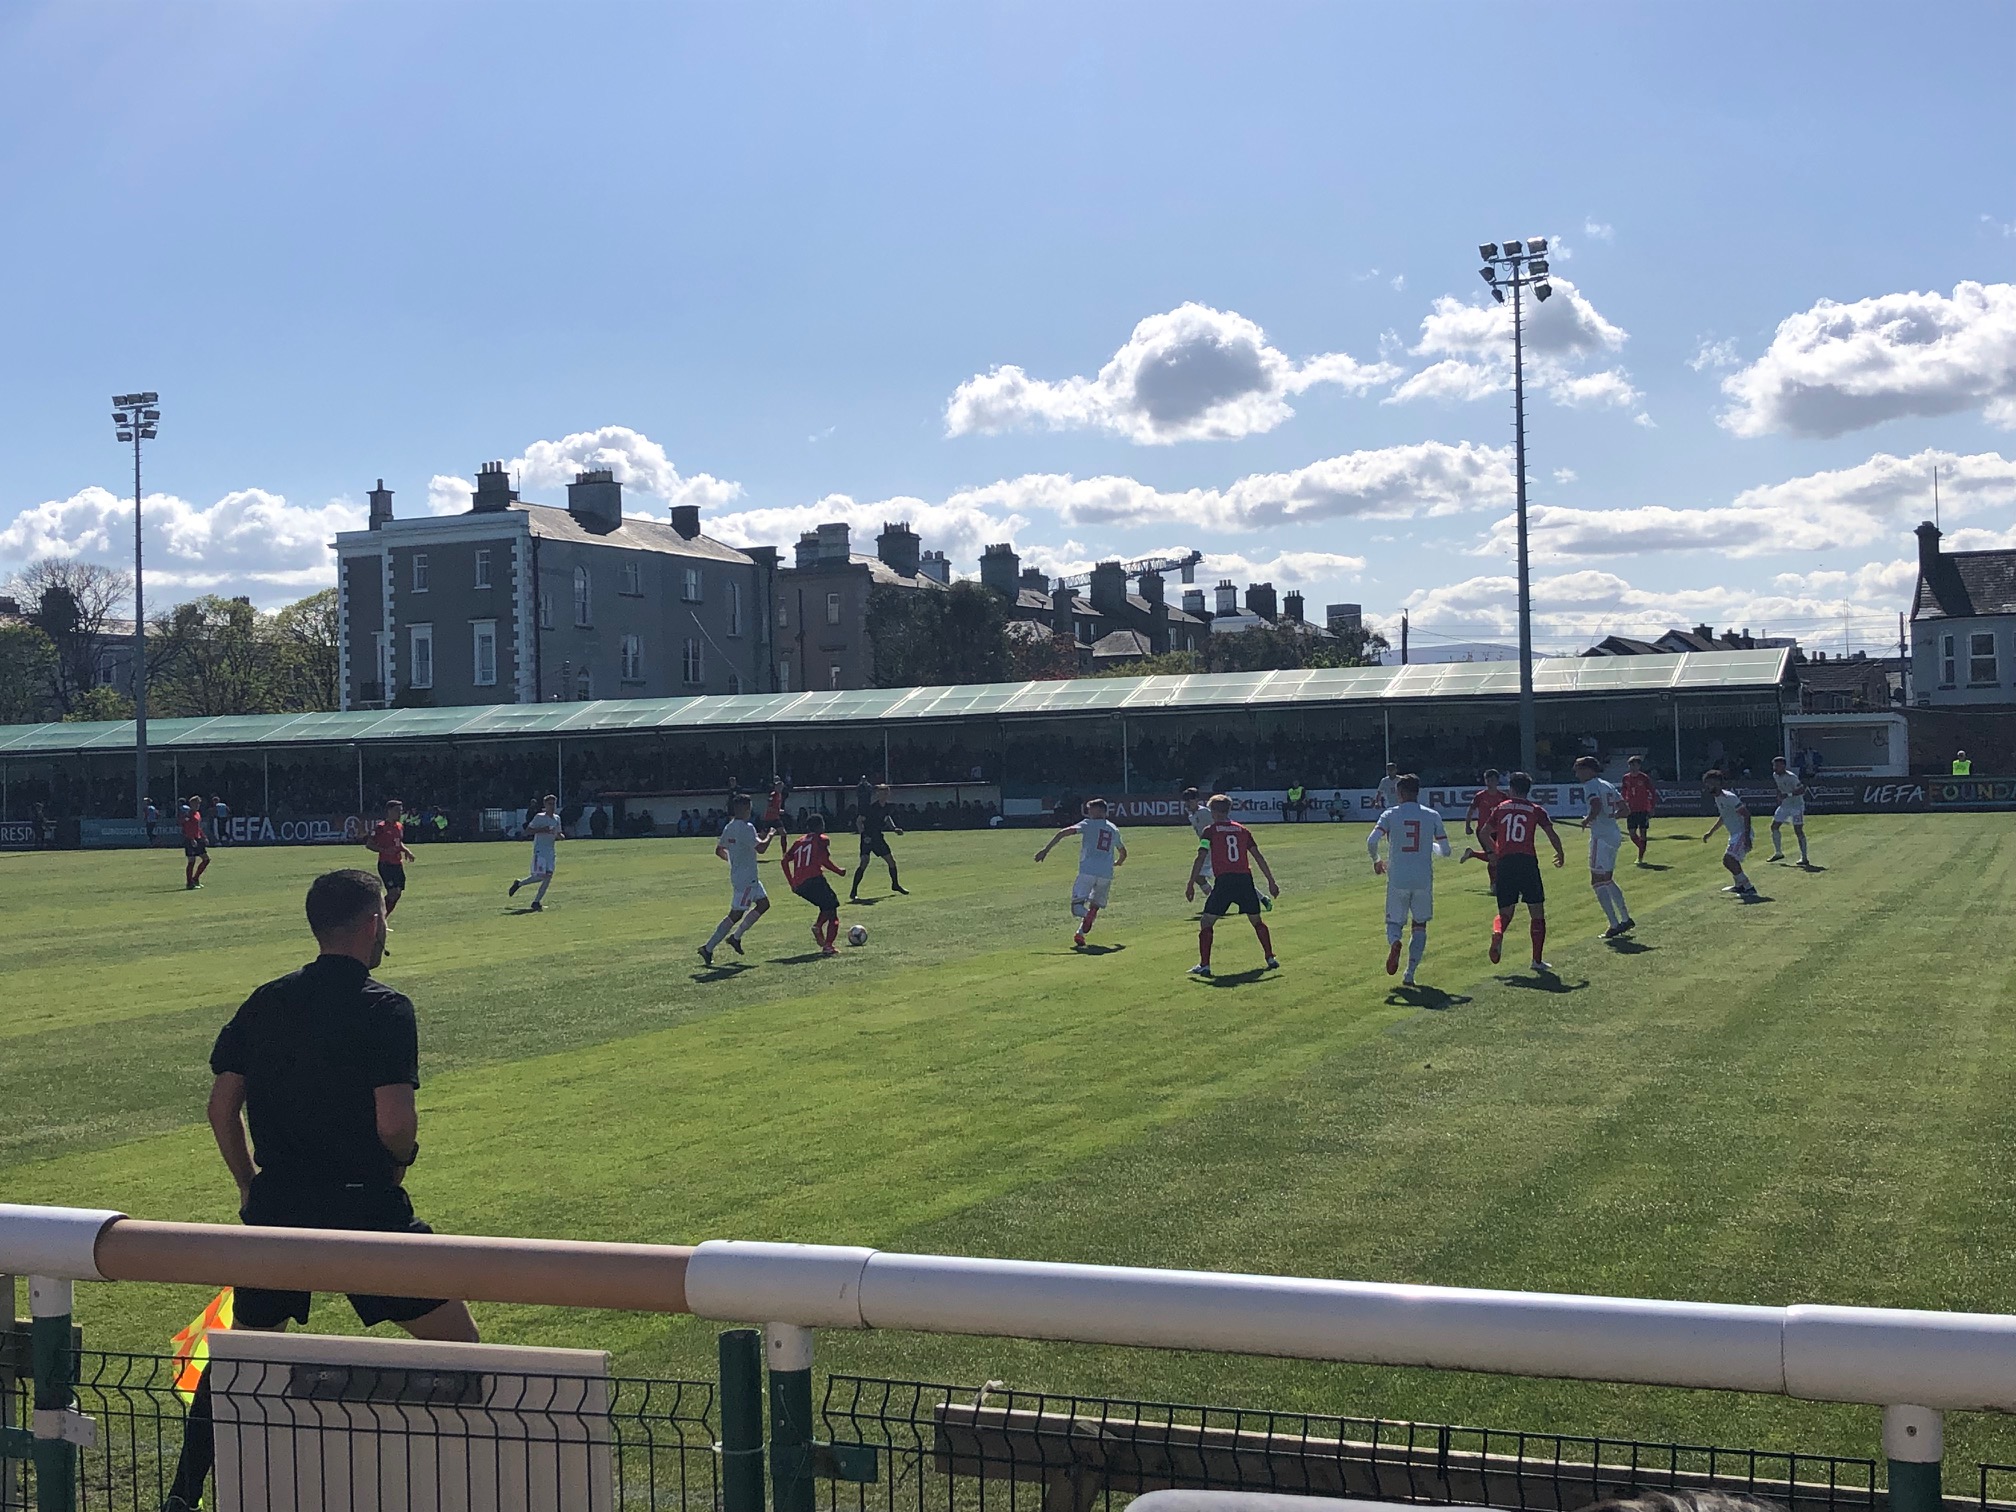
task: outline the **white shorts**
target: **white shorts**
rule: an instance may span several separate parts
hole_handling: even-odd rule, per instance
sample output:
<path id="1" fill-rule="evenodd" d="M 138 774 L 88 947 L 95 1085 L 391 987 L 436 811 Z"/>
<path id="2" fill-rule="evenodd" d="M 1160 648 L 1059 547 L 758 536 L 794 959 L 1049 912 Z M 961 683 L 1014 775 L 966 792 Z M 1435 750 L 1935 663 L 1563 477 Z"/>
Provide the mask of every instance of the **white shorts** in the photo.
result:
<path id="1" fill-rule="evenodd" d="M 745 911 L 755 906 L 759 901 L 767 902 L 768 896 L 764 886 L 759 881 L 746 884 L 735 889 L 729 911 Z"/>
<path id="2" fill-rule="evenodd" d="M 1399 930 L 1410 917 L 1415 924 L 1426 924 L 1432 918 L 1433 906 L 1432 888 L 1405 888 L 1389 883 L 1386 898 L 1386 920 L 1389 930 Z"/>
<path id="3" fill-rule="evenodd" d="M 1104 910 L 1108 905 L 1113 878 L 1109 875 L 1097 875 L 1080 872 L 1074 881 L 1071 897 L 1073 915 L 1082 916 L 1088 906 Z"/>
<path id="4" fill-rule="evenodd" d="M 536 878 L 550 877 L 554 874 L 556 862 L 555 852 L 551 849 L 535 848 L 532 858 L 530 875 Z"/>
<path id="5" fill-rule="evenodd" d="M 1749 853 L 1751 849 L 1751 841 L 1740 834 L 1731 836 L 1726 851 L 1727 856 L 1741 862 Z"/>
<path id="6" fill-rule="evenodd" d="M 1792 799 L 1780 803 L 1774 813 L 1772 822 L 1776 825 L 1786 825 L 1803 826 L 1805 818 L 1805 805 L 1803 799 Z"/>
<path id="7" fill-rule="evenodd" d="M 1614 874 L 1621 845 L 1620 839 L 1616 837 L 1606 837 L 1593 834 L 1589 837 L 1589 863 L 1592 874 Z"/>

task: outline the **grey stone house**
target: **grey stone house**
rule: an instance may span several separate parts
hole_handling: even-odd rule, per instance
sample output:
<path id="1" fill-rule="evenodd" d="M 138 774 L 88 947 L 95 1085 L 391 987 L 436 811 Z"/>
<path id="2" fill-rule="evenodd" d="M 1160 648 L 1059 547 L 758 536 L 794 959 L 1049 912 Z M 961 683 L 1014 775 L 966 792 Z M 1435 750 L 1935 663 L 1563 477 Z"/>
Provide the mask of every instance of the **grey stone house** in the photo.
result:
<path id="1" fill-rule="evenodd" d="M 442 706 L 775 691 L 776 671 L 770 613 L 778 558 L 770 547 L 741 551 L 702 535 L 697 506 L 674 507 L 670 523 L 622 516 L 622 487 L 607 470 L 578 473 L 564 509 L 520 501 L 500 461 L 481 467 L 471 510 L 461 515 L 397 519 L 382 481 L 371 493 L 368 527 L 336 536 L 343 708 L 369 708 L 398 703 Z"/>
<path id="2" fill-rule="evenodd" d="M 775 675 L 777 691 L 822 691 L 873 687 L 873 648 L 867 625 L 868 595 L 878 585 L 918 591 L 942 591 L 950 586 L 950 565 L 942 552 L 922 552 L 920 539 L 907 523 L 884 524 L 874 556 L 854 554 L 846 523 L 829 523 L 803 535 L 797 543 L 792 567 L 777 573 L 774 624 L 777 651 Z"/>

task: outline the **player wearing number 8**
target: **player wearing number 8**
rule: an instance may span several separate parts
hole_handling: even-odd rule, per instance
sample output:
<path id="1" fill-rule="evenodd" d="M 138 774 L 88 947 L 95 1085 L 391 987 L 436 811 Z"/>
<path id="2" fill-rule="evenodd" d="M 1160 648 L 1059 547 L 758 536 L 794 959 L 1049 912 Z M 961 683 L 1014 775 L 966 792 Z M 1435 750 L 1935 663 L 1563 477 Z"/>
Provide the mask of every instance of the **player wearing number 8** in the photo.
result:
<path id="1" fill-rule="evenodd" d="M 1367 846 L 1376 873 L 1387 876 L 1386 924 L 1389 947 L 1386 969 L 1390 976 L 1399 970 L 1402 937 L 1411 917 L 1412 929 L 1404 984 L 1412 987 L 1426 947 L 1427 926 L 1432 916 L 1433 855 L 1438 852 L 1446 858 L 1452 851 L 1441 814 L 1418 803 L 1419 777 L 1409 774 L 1397 778 L 1396 788 L 1400 802 L 1382 813 L 1369 834 Z M 1381 860 L 1378 853 L 1382 835 L 1387 843 L 1388 859 Z"/>
<path id="2" fill-rule="evenodd" d="M 1210 978 L 1212 940 L 1217 919 L 1235 908 L 1249 917 L 1269 969 L 1278 968 L 1269 930 L 1259 916 L 1264 906 L 1252 878 L 1252 866 L 1257 864 L 1267 881 L 1270 897 L 1279 897 L 1280 887 L 1248 829 L 1230 819 L 1231 801 L 1225 794 L 1216 794 L 1208 802 L 1213 822 L 1203 830 L 1204 847 L 1194 860 L 1185 899 L 1194 900 L 1200 876 L 1208 863 L 1214 877 L 1200 923 L 1199 962 L 1189 974 Z"/>

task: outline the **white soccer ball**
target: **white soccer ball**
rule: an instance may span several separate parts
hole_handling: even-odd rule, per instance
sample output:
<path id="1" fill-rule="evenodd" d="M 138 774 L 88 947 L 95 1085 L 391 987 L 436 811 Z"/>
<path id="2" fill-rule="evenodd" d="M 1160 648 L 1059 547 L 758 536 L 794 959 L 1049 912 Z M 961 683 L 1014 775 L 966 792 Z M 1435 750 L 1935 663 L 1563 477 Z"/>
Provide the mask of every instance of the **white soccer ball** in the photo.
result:
<path id="1" fill-rule="evenodd" d="M 866 944 L 868 933 L 864 925 L 857 924 L 849 928 L 847 935 L 850 944 L 857 947 Z"/>

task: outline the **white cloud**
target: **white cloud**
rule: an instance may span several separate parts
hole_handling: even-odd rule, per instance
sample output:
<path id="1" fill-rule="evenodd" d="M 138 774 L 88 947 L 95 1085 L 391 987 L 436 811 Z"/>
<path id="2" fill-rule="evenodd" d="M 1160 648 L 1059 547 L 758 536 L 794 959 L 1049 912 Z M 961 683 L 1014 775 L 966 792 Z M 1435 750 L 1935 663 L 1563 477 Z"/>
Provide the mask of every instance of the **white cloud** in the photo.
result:
<path id="1" fill-rule="evenodd" d="M 686 477 L 674 466 L 661 445 L 627 426 L 607 426 L 594 430 L 570 434 L 556 441 L 536 441 L 507 466 L 523 491 L 563 489 L 582 470 L 609 469 L 624 488 L 649 495 L 668 505 L 695 505 L 716 510 L 741 496 L 742 486 L 704 473 Z"/>
<path id="2" fill-rule="evenodd" d="M 426 500 L 427 513 L 435 515 L 449 515 L 469 512 L 473 502 L 474 487 L 470 481 L 458 476 L 437 474 L 430 479 Z"/>
<path id="3" fill-rule="evenodd" d="M 362 506 L 342 499 L 317 506 L 292 504 L 282 495 L 259 489 L 236 490 L 205 507 L 166 493 L 146 496 L 144 503 L 146 565 L 149 589 L 184 596 L 209 592 L 243 594 L 266 606 L 328 586 L 334 580 L 334 557 L 328 543 L 338 531 L 363 527 L 367 513 Z M 117 564 L 126 560 L 132 541 L 132 500 L 93 485 L 65 499 L 46 501 L 23 510 L 0 531 L 0 575 L 42 556 L 86 556 Z"/>
<path id="4" fill-rule="evenodd" d="M 1389 281 L 1390 287 L 1397 292 L 1401 292 L 1405 290 L 1407 283 L 1406 276 L 1402 274 L 1396 274 Z"/>
<path id="5" fill-rule="evenodd" d="M 1610 224 L 1586 219 L 1583 228 L 1583 233 L 1593 239 L 1607 243 L 1614 241 L 1614 227 Z"/>
<path id="6" fill-rule="evenodd" d="M 1698 340 L 1695 354 L 1686 363 L 1692 370 L 1699 372 L 1710 369 L 1724 370 L 1741 365 L 1734 339 L 1727 338 L 1712 341 L 1705 337 Z"/>
<path id="7" fill-rule="evenodd" d="M 1364 557 L 1333 553 L 1284 551 L 1269 557 L 1207 553 L 1198 569 L 1215 577 L 1230 577 L 1239 582 L 1266 581 L 1284 588 L 1330 583 L 1360 575 L 1367 565 Z"/>
<path id="8" fill-rule="evenodd" d="M 1950 296 L 1932 292 L 1893 293 L 1846 304 L 1824 299 L 1781 322 L 1768 349 L 1755 363 L 1722 381 L 1732 403 L 1719 420 L 1735 435 L 1753 437 L 1776 432 L 1827 438 L 1903 416 L 1934 416 L 1978 409 L 1996 426 L 2016 429 L 2016 284 L 1958 283 Z"/>
<path id="9" fill-rule="evenodd" d="M 1598 510 L 1542 505 L 1529 509 L 1529 531 L 1534 557 L 1547 560 L 1705 549 L 1733 559 L 1796 551 L 1841 551 L 1894 539 L 1931 512 L 1930 485 L 1932 467 L 1938 466 L 1944 515 L 1961 519 L 1991 510 L 2016 510 L 2016 462 L 1995 453 L 1964 455 L 1928 450 L 1906 458 L 1880 453 L 1853 467 L 1824 471 L 1746 490 L 1726 505 L 1695 509 L 1650 505 Z M 1514 518 L 1508 515 L 1495 522 L 1476 554 L 1505 555 L 1514 550 Z"/>
<path id="10" fill-rule="evenodd" d="M 1562 485 L 1570 485 L 1578 481 L 1578 474 L 1572 469 L 1563 467 L 1553 470 L 1552 476 L 1555 482 Z"/>
<path id="11" fill-rule="evenodd" d="M 1270 431 L 1293 414 L 1288 398 L 1318 384 L 1332 384 L 1356 393 L 1393 380 L 1399 370 L 1382 363 L 1363 364 L 1343 353 L 1323 354 L 1299 363 L 1269 344 L 1260 326 L 1241 315 L 1193 302 L 1143 320 L 1095 378 L 1037 379 L 1017 365 L 1003 365 L 961 383 L 946 406 L 948 435 L 991 434 L 1022 427 L 1108 430 L 1140 444 L 1164 444 L 1182 440 L 1235 438 Z"/>
<path id="12" fill-rule="evenodd" d="M 798 537 L 824 523 L 847 523 L 855 553 L 872 556 L 882 525 L 905 520 L 920 535 L 925 549 L 944 551 L 953 562 L 969 570 L 986 544 L 1011 539 L 1030 522 L 1024 516 L 1007 509 L 991 510 L 962 494 L 939 504 L 901 495 L 876 501 L 858 501 L 845 494 L 830 494 L 811 504 L 750 509 L 703 517 L 703 527 L 709 536 L 735 546 L 776 545 L 789 563 Z"/>
<path id="13" fill-rule="evenodd" d="M 1605 360 L 1623 349 L 1628 333 L 1599 313 L 1573 283 L 1557 275 L 1552 278 L 1553 297 L 1546 302 L 1530 301 L 1525 318 L 1525 343 L 1529 389 L 1547 392 L 1559 405 L 1631 408 L 1642 398 L 1621 367 L 1588 371 L 1589 364 Z M 1512 386 L 1511 307 L 1486 298 L 1469 304 L 1453 296 L 1438 297 L 1424 321 L 1412 354 L 1434 360 L 1399 384 L 1384 403 L 1403 403 L 1416 400 L 1467 401 L 1507 392 Z"/>

